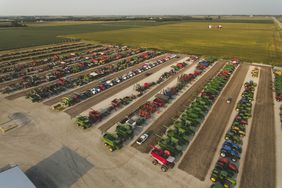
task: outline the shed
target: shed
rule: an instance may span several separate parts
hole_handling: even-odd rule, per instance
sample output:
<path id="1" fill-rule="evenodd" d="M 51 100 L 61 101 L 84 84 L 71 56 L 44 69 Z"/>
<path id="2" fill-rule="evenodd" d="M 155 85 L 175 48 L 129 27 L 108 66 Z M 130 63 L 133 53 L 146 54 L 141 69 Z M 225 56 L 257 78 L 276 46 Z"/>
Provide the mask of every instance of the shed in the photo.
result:
<path id="1" fill-rule="evenodd" d="M 28 178 L 21 169 L 17 166 L 12 166 L 14 167 L 11 167 L 0 170 L 0 188 L 36 188 L 35 186 Z"/>

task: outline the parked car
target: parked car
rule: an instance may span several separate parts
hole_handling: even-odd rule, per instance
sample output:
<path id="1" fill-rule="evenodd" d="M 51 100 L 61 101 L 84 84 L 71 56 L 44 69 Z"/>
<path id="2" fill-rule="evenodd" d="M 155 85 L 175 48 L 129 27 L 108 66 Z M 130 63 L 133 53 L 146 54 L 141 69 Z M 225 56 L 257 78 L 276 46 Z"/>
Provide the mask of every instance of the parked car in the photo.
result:
<path id="1" fill-rule="evenodd" d="M 140 145 L 146 141 L 148 139 L 149 135 L 150 134 L 145 133 L 138 138 L 140 139 L 137 139 L 136 143 Z"/>

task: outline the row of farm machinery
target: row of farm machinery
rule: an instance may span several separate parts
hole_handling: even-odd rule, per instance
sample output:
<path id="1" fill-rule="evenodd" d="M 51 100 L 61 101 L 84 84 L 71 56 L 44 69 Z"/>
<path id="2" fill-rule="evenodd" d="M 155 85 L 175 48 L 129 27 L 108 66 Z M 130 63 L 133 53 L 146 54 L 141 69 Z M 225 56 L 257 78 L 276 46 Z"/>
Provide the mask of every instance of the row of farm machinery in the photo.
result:
<path id="1" fill-rule="evenodd" d="M 78 103 L 89 98 L 90 97 L 95 95 L 99 93 L 125 81 L 145 71 L 149 70 L 154 67 L 159 65 L 160 64 L 164 63 L 169 60 L 176 57 L 177 56 L 171 55 L 167 56 L 154 62 L 148 63 L 146 63 L 142 65 L 138 68 L 136 70 L 130 71 L 126 74 L 122 76 L 114 78 L 114 79 L 102 81 L 101 83 L 91 89 L 85 91 L 81 93 L 76 93 L 68 97 L 63 98 L 63 100 L 58 104 L 54 105 L 55 110 L 57 108 L 62 109 L 62 107 L 68 107 Z M 66 103 L 64 102 L 66 98 L 71 102 Z M 147 56 L 146 59 L 151 57 Z M 136 62 L 139 63 L 139 62 L 140 61 Z"/>
<path id="2" fill-rule="evenodd" d="M 73 50 L 76 51 L 79 49 L 86 49 L 93 45 L 92 44 L 80 43 L 68 43 L 70 44 L 65 44 L 53 46 L 46 47 L 38 49 L 34 49 L 23 51 L 12 52 L 3 54 L 0 54 L 0 61 L 3 62 L 0 66 L 1 68 L 4 67 L 17 64 L 23 61 L 34 59 L 46 58 L 47 57 L 58 54 L 71 53 Z M 96 47 L 100 47 L 102 45 L 96 45 Z"/>
<path id="3" fill-rule="evenodd" d="M 163 107 L 172 100 L 173 100 L 176 95 L 189 83 L 201 74 L 209 66 L 215 61 L 215 59 L 210 61 L 200 61 L 197 66 L 199 69 L 194 70 L 194 73 L 186 74 L 179 76 L 176 86 L 165 89 L 160 93 L 155 96 L 152 100 L 144 102 L 139 108 L 128 116 L 127 120 L 117 123 L 117 126 L 126 126 L 130 131 L 130 135 L 126 138 L 133 138 L 132 134 L 134 134 L 134 130 L 136 125 L 143 126 L 159 109 Z M 110 152 L 121 148 L 125 140 L 122 137 L 121 139 L 116 129 L 114 133 L 107 132 L 103 134 L 102 139 L 103 143 L 109 148 Z"/>
<path id="4" fill-rule="evenodd" d="M 165 135 L 161 137 L 158 143 L 158 146 L 154 146 L 150 154 L 153 158 L 153 165 L 160 164 L 162 171 L 167 171 L 171 167 L 172 167 L 171 163 L 174 163 L 175 158 L 181 155 L 186 147 L 192 139 L 196 132 L 199 126 L 204 119 L 216 99 L 236 68 L 236 65 L 232 64 L 228 64 L 223 67 L 220 73 L 207 83 L 203 90 L 200 94 L 185 110 L 173 123 L 166 131 Z M 168 159 L 172 159 L 173 157 L 174 161 L 169 161 Z M 161 153 L 161 156 L 155 153 Z M 167 160 L 163 160 L 166 158 L 167 157 Z"/>
<path id="5" fill-rule="evenodd" d="M 276 69 L 273 71 L 274 75 L 274 87 L 276 94 L 276 99 L 278 102 L 282 101 L 282 69 L 280 68 L 278 69 Z"/>
<path id="6" fill-rule="evenodd" d="M 54 67 L 59 67 L 64 65 L 73 63 L 74 62 L 70 60 L 78 59 L 82 59 L 86 53 L 87 52 L 81 51 L 83 52 L 71 53 L 67 52 L 65 53 L 67 54 L 63 55 L 56 54 L 52 56 L 48 56 L 47 58 L 41 59 L 34 59 L 28 62 L 24 63 L 16 63 L 12 65 L 2 67 L 1 73 L 10 73 L 11 77 L 9 78 L 7 77 L 2 79 L 7 81 L 10 80 L 15 79 L 24 76 L 29 75 L 36 72 L 42 72 L 50 69 Z M 84 50 L 94 47 L 93 52 L 96 51 L 101 51 L 109 47 L 101 48 L 96 48 L 98 47 L 94 45 L 92 46 L 86 46 L 88 47 Z M 61 62 L 64 61 L 64 63 Z"/>
<path id="7" fill-rule="evenodd" d="M 145 82 L 142 87 L 140 84 L 138 84 L 134 87 L 138 94 L 133 94 L 129 96 L 126 96 L 122 98 L 116 98 L 113 100 L 112 100 L 110 105 L 106 108 L 108 113 L 107 115 L 127 105 L 133 101 L 135 99 L 142 96 L 143 95 L 145 91 L 154 86 L 157 84 L 159 84 L 170 77 L 171 76 L 166 76 L 164 80 L 163 76 L 164 74 L 169 73 L 172 71 L 167 71 L 159 77 L 163 79 L 159 82 Z M 83 127 L 84 129 L 89 128 L 89 127 L 97 122 L 96 120 L 94 121 L 90 121 L 86 120 L 87 118 L 90 119 L 90 114 L 89 112 L 89 116 L 83 117 L 85 123 L 83 123 L 80 121 L 77 122 L 77 125 Z M 177 65 L 182 67 L 180 68 L 182 68 L 186 66 L 186 63 L 182 62 L 184 63 L 178 63 Z M 100 110 L 94 110 L 95 112 L 100 113 L 100 111 L 104 111 L 106 109 L 102 109 Z M 160 103 L 160 99 L 155 99 L 157 100 L 153 101 L 155 103 Z M 99 118 L 97 119 L 101 120 L 107 116 L 99 116 Z M 173 65 L 171 70 L 175 70 L 175 68 Z M 77 119 L 81 119 L 80 115 L 79 117 L 78 115 Z M 143 112 L 143 116 L 145 116 L 145 112 Z M 173 74 L 169 74 L 171 75 L 175 74 L 174 72 Z M 178 71 L 181 69 L 177 70 Z"/>
<path id="8" fill-rule="evenodd" d="M 110 56 L 102 55 L 99 53 L 95 53 L 95 57 L 90 58 L 86 59 L 79 55 L 73 54 L 69 55 L 74 57 L 70 58 L 67 62 L 58 60 L 59 67 L 55 68 L 47 65 L 45 70 L 41 73 L 35 73 L 31 75 L 22 76 L 22 78 L 15 83 L 13 83 L 4 88 L 3 92 L 10 93 L 22 89 L 37 86 L 40 84 L 52 81 L 73 74 L 88 70 L 89 69 L 94 68 L 101 65 L 106 65 L 98 68 L 98 70 L 102 69 L 107 71 L 109 68 L 106 64 L 119 59 L 127 57 L 145 50 L 143 49 L 137 49 L 135 50 L 129 50 L 125 52 L 116 53 Z M 121 70 L 128 67 L 128 62 L 137 61 L 148 56 L 150 56 L 155 52 L 145 52 L 141 55 L 134 57 L 122 60 L 115 65 L 108 64 L 115 69 L 113 71 Z M 9 75 L 13 78 L 19 78 L 15 75 Z M 12 74 L 18 74 L 16 71 Z M 101 59 L 99 58 L 104 57 Z"/>
<path id="9" fill-rule="evenodd" d="M 19 61 L 23 61 L 25 60 L 32 59 L 35 55 L 36 57 L 39 56 L 44 55 L 43 59 L 45 57 L 59 53 L 63 53 L 61 51 L 69 50 L 72 49 L 76 49 L 80 47 L 86 47 L 91 45 L 92 44 L 77 42 L 73 43 L 67 43 L 54 46 L 48 46 L 40 48 L 26 50 L 14 52 L 9 52 L 4 54 L 0 54 L 0 61 L 3 61 L 3 66 L 2 63 L 0 67 L 5 66 L 13 65 Z"/>
<path id="10" fill-rule="evenodd" d="M 64 52 L 68 54 L 62 55 L 56 54 L 52 56 L 48 56 L 47 58 L 37 60 L 35 59 L 25 63 L 21 63 L 2 67 L 1 71 L 4 75 L 3 74 L 0 78 L 0 82 L 4 82 L 20 78 L 42 72 L 57 68 L 58 70 L 59 68 L 64 69 L 67 65 L 71 65 L 76 63 L 80 61 L 87 60 L 85 57 L 86 56 L 86 52 L 69 53 Z M 85 46 L 85 50 L 89 49 L 90 47 L 94 47 L 93 52 L 98 51 L 96 52 L 102 51 L 107 49 L 109 47 L 101 48 L 95 48 L 98 46 L 93 45 L 91 46 L 87 46 L 87 49 Z"/>
<path id="11" fill-rule="evenodd" d="M 217 188 L 228 188 L 233 187 L 237 184 L 236 180 L 239 172 L 239 162 L 242 151 L 243 138 L 246 134 L 246 130 L 248 125 L 248 121 L 252 114 L 252 105 L 254 97 L 255 88 L 257 84 L 253 81 L 249 81 L 244 84 L 244 90 L 241 95 L 241 98 L 237 104 L 236 108 L 237 114 L 233 121 L 231 126 L 225 135 L 225 140 L 220 150 L 220 157 L 216 163 L 214 168 L 209 179 L 213 182 L 212 187 Z"/>
<path id="12" fill-rule="evenodd" d="M 59 79 L 53 83 L 46 86 L 39 87 L 30 91 L 27 95 L 27 97 L 31 97 L 31 100 L 37 102 L 58 94 L 58 92 L 53 93 L 51 88 L 56 88 L 56 91 L 65 91 L 71 88 L 73 88 L 77 86 L 81 86 L 89 83 L 96 79 L 101 78 L 105 76 L 107 76 L 116 71 L 118 66 L 108 65 L 107 65 L 100 68 L 97 68 L 94 72 L 76 77 L 77 78 L 63 78 Z M 123 61 L 123 64 L 127 64 L 128 67 L 138 64 L 145 60 L 149 59 L 156 56 L 158 54 L 156 53 L 144 53 L 146 54 L 139 55 L 137 60 L 135 60 L 127 59 L 127 61 Z M 79 97 L 76 95 L 81 95 L 86 97 L 93 94 L 93 92 L 91 91 L 86 90 L 86 91 L 80 94 L 75 94 L 69 98 L 75 98 Z M 101 81 L 101 84 L 98 86 L 100 90 L 104 90 L 108 85 L 107 81 Z M 112 80 L 112 84 L 117 84 L 123 80 L 121 79 L 114 79 L 116 80 Z M 39 100 L 33 100 L 32 96 L 36 96 L 34 95 L 39 96 Z M 49 91 L 47 96 L 45 91 Z M 73 104 L 75 103 L 70 103 Z"/>
<path id="13" fill-rule="evenodd" d="M 79 87 L 79 92 L 72 91 L 67 94 L 62 95 L 60 102 L 52 106 L 52 110 L 62 111 L 88 99 L 122 83 L 140 74 L 147 76 L 148 82 L 134 84 L 132 93 L 109 100 L 109 104 L 99 109 L 91 108 L 87 113 L 76 117 L 75 124 L 83 129 L 87 129 L 100 124 L 119 110 L 127 107 L 139 98 L 145 98 L 146 93 L 154 90 L 155 94 L 148 100 L 144 100 L 140 106 L 132 105 L 135 110 L 131 110 L 122 120 L 116 123 L 106 132 L 102 133 L 101 140 L 108 150 L 112 152 L 120 149 L 126 144 L 141 130 L 152 121 L 173 102 L 179 98 L 183 90 L 205 72 L 217 59 L 209 58 L 198 62 L 193 73 L 179 74 L 188 64 L 184 62 L 172 65 L 170 70 L 164 72 L 156 79 L 152 81 L 150 75 L 154 74 L 152 68 L 178 57 L 177 55 L 163 55 L 163 57 L 148 63 L 143 62 L 161 55 L 165 52 L 143 49 L 132 49 L 125 46 L 98 45 L 79 43 L 74 43 L 23 52 L 0 55 L 0 61 L 6 61 L 1 64 L 0 79 L 0 84 L 12 83 L 0 91 L 9 94 L 20 90 L 34 87 L 25 96 L 33 102 L 39 102 Z M 161 135 L 156 135 L 158 141 L 156 145 L 151 145 L 150 157 L 153 165 L 160 165 L 163 173 L 174 167 L 177 160 L 187 148 L 207 116 L 215 102 L 238 66 L 238 60 L 229 62 L 207 83 L 199 94 L 184 110 L 178 118 L 172 120 L 168 127 L 164 125 L 165 133 Z M 219 155 L 210 174 L 211 188 L 231 188 L 236 186 L 239 175 L 240 160 L 242 156 L 244 138 L 247 133 L 249 122 L 252 116 L 253 102 L 257 84 L 253 81 L 248 81 L 244 85 L 241 97 L 236 106 L 236 115 L 229 128 L 224 135 L 224 140 L 219 151 Z M 282 101 L 282 70 L 273 68 L 274 78 L 274 86 L 277 102 Z M 158 93 L 153 88 L 168 80 L 175 79 L 178 74 L 176 85 L 162 88 Z M 249 73 L 253 79 L 258 80 L 260 68 L 255 68 Z M 121 76 L 109 76 L 125 69 L 133 68 Z M 189 62 L 198 60 L 198 56 L 189 56 Z M 23 63 L 23 59 L 30 60 Z M 103 77 L 112 77 L 109 80 Z M 80 87 L 84 85 L 86 89 Z M 154 133 L 152 130 L 149 134 Z"/>

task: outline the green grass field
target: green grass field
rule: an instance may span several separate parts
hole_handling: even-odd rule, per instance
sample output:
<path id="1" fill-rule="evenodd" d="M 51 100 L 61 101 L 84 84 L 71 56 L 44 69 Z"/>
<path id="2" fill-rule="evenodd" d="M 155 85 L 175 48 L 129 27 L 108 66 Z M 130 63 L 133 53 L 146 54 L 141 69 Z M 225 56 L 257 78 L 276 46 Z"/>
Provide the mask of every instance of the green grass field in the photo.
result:
<path id="1" fill-rule="evenodd" d="M 268 64 L 281 64 L 282 56 L 282 32 L 273 24 L 254 23 L 250 24 L 242 23 L 222 23 L 224 29 L 220 30 L 216 29 L 208 29 L 208 23 L 196 22 L 187 22 L 185 23 L 181 23 L 164 25 L 152 27 L 135 28 L 101 32 L 79 34 L 66 36 L 68 37 L 75 38 L 97 42 L 122 44 L 131 46 L 140 47 L 154 48 L 184 53 L 188 53 L 202 55 L 211 55 L 225 58 L 236 57 L 249 62 L 262 62 Z"/>
<path id="2" fill-rule="evenodd" d="M 103 21 L 44 21 L 46 22 L 41 22 L 27 23 L 27 26 L 34 27 L 39 27 L 54 26 L 58 26 L 75 25 L 79 25 L 90 24 L 103 23 L 107 23 Z M 109 21 L 108 23 L 110 23 Z"/>
<path id="3" fill-rule="evenodd" d="M 134 22 L 128 21 L 126 22 L 117 22 L 97 23 L 93 23 L 83 24 L 79 25 L 78 23 L 71 23 L 74 25 L 62 25 L 62 23 L 45 23 L 45 26 L 41 25 L 42 26 L 21 27 L 15 28 L 8 27 L 4 28 L 0 28 L 0 50 L 7 50 L 11 49 L 20 48 L 57 43 L 66 40 L 57 36 L 64 35 L 81 33 L 92 32 L 98 32 L 118 30 L 120 29 L 135 28 L 165 24 L 167 23 L 163 23 L 150 22 L 138 21 Z"/>

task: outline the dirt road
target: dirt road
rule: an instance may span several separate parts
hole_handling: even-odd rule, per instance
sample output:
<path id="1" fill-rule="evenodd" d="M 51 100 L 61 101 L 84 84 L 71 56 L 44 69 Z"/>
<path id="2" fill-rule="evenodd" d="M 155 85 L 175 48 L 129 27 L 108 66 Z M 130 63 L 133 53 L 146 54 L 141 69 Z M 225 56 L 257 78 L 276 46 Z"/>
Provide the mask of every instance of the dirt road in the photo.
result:
<path id="1" fill-rule="evenodd" d="M 201 180 L 204 181 L 214 156 L 219 143 L 219 142 L 223 135 L 225 128 L 226 127 L 233 109 L 235 105 L 236 100 L 234 100 L 238 97 L 241 88 L 244 83 L 244 80 L 248 70 L 249 65 L 241 65 L 236 71 L 227 86 L 223 91 L 215 105 L 212 111 L 203 125 L 200 131 L 192 144 L 183 158 L 179 166 L 180 169 L 187 172 L 192 175 Z M 228 97 L 232 97 L 233 99 L 230 104 L 225 103 Z"/>
<path id="2" fill-rule="evenodd" d="M 84 71 L 83 71 L 73 74 L 67 76 L 64 78 L 76 78 L 82 75 L 89 74 L 98 69 L 105 66 L 117 64 L 119 62 L 125 59 L 126 59 L 137 56 L 146 52 L 146 51 L 137 54 L 116 60 L 106 64 L 91 68 Z M 13 100 L 20 97 L 24 96 L 32 90 L 36 88 L 38 88 L 44 86 L 48 86 L 58 81 L 58 79 L 53 81 L 52 81 L 33 87 L 30 88 L 10 95 L 6 97 L 5 98 L 9 100 Z"/>
<path id="3" fill-rule="evenodd" d="M 178 76 L 182 74 L 186 71 L 197 62 L 194 62 L 180 71 L 179 70 L 178 74 L 172 76 L 168 79 L 164 81 L 164 82 L 160 84 L 151 91 L 147 93 L 140 98 L 129 107 L 124 110 L 120 113 L 112 118 L 108 121 L 100 126 L 99 129 L 103 132 L 105 132 L 116 123 L 120 121 L 130 114 L 137 110 L 137 109 L 152 97 L 157 94 L 157 93 L 163 89 L 172 81 Z"/>
<path id="4" fill-rule="evenodd" d="M 190 104 L 197 96 L 201 91 L 207 82 L 218 73 L 220 69 L 224 66 L 225 62 L 221 61 L 223 62 L 219 62 L 213 67 L 202 77 L 191 86 L 191 88 L 186 91 L 181 98 L 177 99 L 156 121 L 145 131 L 154 133 L 147 139 L 146 144 L 141 145 L 137 145 L 135 141 L 131 146 L 142 152 L 147 153 L 150 151 L 150 144 L 153 145 L 157 144 L 159 138 L 155 135 L 160 135 L 164 134 L 166 130 L 165 126 L 168 126 L 172 124 L 173 120 L 173 118 L 177 117 L 181 114 L 188 104 Z"/>
<path id="5" fill-rule="evenodd" d="M 259 188 L 276 188 L 276 173 L 275 140 L 275 130 L 273 102 L 273 97 L 271 87 L 271 68 L 267 68 L 263 67 L 260 71 L 260 79 L 258 89 L 257 99 L 255 104 L 254 115 L 251 127 L 251 131 L 249 137 L 249 141 L 241 179 L 240 188 L 248 188 L 252 187 Z"/>
<path id="6" fill-rule="evenodd" d="M 147 72 L 156 72 L 160 70 L 166 66 L 170 64 L 172 64 L 181 59 L 185 57 L 184 55 L 180 55 L 180 57 L 178 58 L 173 59 L 166 62 L 157 66 L 136 76 L 109 89 L 94 96 L 93 96 L 87 100 L 83 101 L 80 103 L 64 111 L 67 113 L 72 117 L 74 117 L 78 115 L 82 112 L 97 104 L 103 100 L 110 97 L 115 94 L 124 89 L 125 89 L 139 81 L 145 78 Z"/>
<path id="7" fill-rule="evenodd" d="M 278 20 L 276 19 L 278 18 L 273 17 L 272 18 L 275 24 L 276 23 L 282 30 L 282 23 Z"/>

